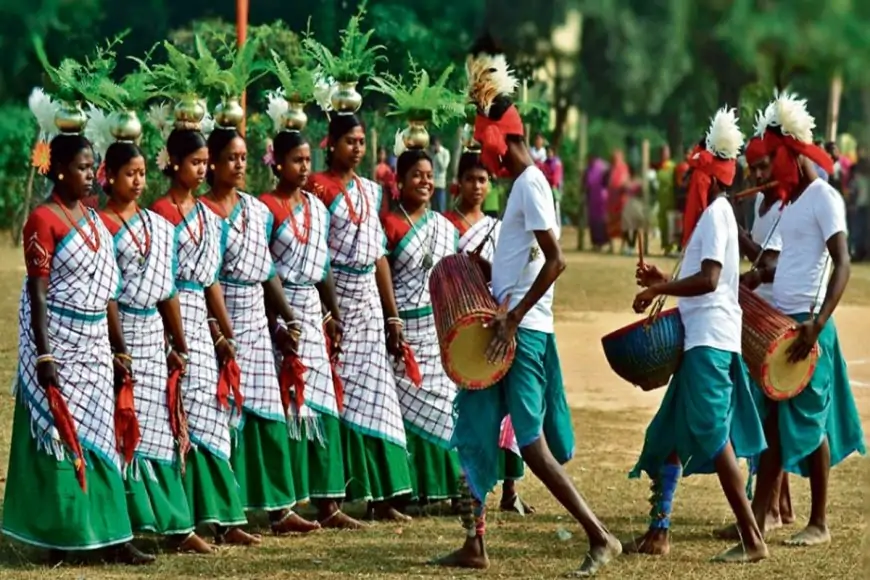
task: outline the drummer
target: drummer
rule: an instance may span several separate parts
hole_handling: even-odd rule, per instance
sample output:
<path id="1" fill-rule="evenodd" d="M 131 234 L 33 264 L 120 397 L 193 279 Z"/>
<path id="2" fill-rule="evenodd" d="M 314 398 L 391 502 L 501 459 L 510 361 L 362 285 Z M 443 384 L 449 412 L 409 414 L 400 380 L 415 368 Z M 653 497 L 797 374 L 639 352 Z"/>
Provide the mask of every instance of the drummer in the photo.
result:
<path id="1" fill-rule="evenodd" d="M 670 282 L 655 266 L 648 265 L 638 268 L 638 283 L 646 288 L 635 297 L 634 310 L 641 312 L 660 296 L 679 296 L 678 306 L 685 332 L 684 354 L 658 411 L 647 430 L 643 450 L 631 478 L 645 472 L 654 480 L 651 517 L 648 533 L 625 546 L 626 550 L 663 555 L 669 551 L 668 534 L 670 508 L 681 470 L 686 477 L 695 473 L 716 473 L 741 529 L 742 543 L 715 557 L 716 561 L 740 563 L 766 559 L 768 551 L 745 493 L 737 457 L 750 458 L 765 449 L 765 441 L 741 351 L 742 312 L 738 303 L 739 257 L 737 223 L 724 189 L 733 182 L 737 156 L 744 141 L 733 110 L 721 109 L 715 116 L 705 139 L 690 156 L 690 175 L 685 223 L 688 241 L 677 281 Z"/>
<path id="2" fill-rule="evenodd" d="M 831 541 L 826 519 L 828 477 L 830 469 L 854 452 L 865 453 L 864 438 L 832 316 L 845 290 L 850 273 L 844 205 L 838 193 L 819 176 L 814 163 L 830 174 L 832 161 L 822 149 L 813 144 L 811 129 L 815 122 L 806 110 L 806 102 L 788 94 L 781 94 L 771 105 L 770 114 L 760 132 L 762 136 L 751 141 L 746 153 L 754 178 L 760 183 L 777 182 L 776 188 L 788 204 L 778 225 L 783 247 L 776 265 L 763 267 L 744 279 L 750 287 L 772 282 L 774 306 L 797 321 L 800 334 L 790 353 L 794 360 L 805 359 L 816 342 L 820 347 L 819 359 L 810 383 L 797 397 L 778 403 L 762 398 L 763 414 L 767 415 L 770 449 L 761 456 L 754 506 L 761 530 L 765 531 L 764 511 L 775 488 L 775 481 L 781 469 L 811 478 L 811 513 L 807 527 L 786 542 L 793 546 L 810 546 Z M 829 280 L 824 284 L 828 261 L 833 267 Z"/>
<path id="3" fill-rule="evenodd" d="M 492 289 L 503 308 L 491 325 L 496 334 L 486 353 L 491 362 L 504 361 L 511 343 L 516 340 L 515 358 L 508 374 L 499 384 L 484 390 L 460 390 L 455 401 L 456 416 L 453 441 L 458 451 L 468 488 L 474 498 L 474 517 L 462 517 L 467 534 L 463 547 L 436 562 L 445 566 L 484 568 L 490 563 L 484 546 L 486 496 L 498 480 L 499 431 L 502 420 L 509 412 L 523 460 L 551 492 L 584 527 L 591 546 L 577 574 L 589 577 L 621 552 L 620 543 L 592 513 L 562 466 L 574 455 L 574 441 L 571 417 L 565 395 L 554 334 L 552 307 L 554 283 L 566 266 L 558 241 L 558 227 L 552 194 L 543 173 L 535 166 L 523 136 L 523 122 L 509 97 L 517 85 L 502 56 L 489 37 L 477 42 L 469 63 L 469 95 L 479 109 L 475 124 L 475 139 L 482 142 L 482 161 L 494 175 L 504 174 L 514 179 L 494 255 Z"/>

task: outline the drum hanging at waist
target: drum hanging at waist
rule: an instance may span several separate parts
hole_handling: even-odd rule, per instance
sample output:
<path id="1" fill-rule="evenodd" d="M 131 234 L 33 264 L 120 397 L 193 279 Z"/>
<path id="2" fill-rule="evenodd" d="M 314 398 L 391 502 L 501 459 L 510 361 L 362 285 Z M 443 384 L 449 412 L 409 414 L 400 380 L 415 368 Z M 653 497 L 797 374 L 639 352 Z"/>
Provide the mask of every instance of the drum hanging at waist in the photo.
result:
<path id="1" fill-rule="evenodd" d="M 739 291 L 739 303 L 743 313 L 742 336 L 742 354 L 752 377 L 768 398 L 777 401 L 787 400 L 796 396 L 806 388 L 814 372 L 820 351 L 817 343 L 806 359 L 793 363 L 789 362 L 787 352 L 798 336 L 795 321 L 779 312 L 754 292 L 741 285 Z"/>
<path id="2" fill-rule="evenodd" d="M 493 330 L 482 326 L 496 316 L 498 306 L 487 285 L 483 272 L 474 259 L 465 254 L 456 254 L 442 258 L 434 268 L 430 276 L 429 287 L 443 366 L 447 376 L 461 388 L 473 390 L 486 388 L 494 384 L 506 375 L 514 358 L 516 345 L 512 345 L 505 360 L 497 364 L 489 364 L 486 358 L 486 351 L 494 335 Z"/>

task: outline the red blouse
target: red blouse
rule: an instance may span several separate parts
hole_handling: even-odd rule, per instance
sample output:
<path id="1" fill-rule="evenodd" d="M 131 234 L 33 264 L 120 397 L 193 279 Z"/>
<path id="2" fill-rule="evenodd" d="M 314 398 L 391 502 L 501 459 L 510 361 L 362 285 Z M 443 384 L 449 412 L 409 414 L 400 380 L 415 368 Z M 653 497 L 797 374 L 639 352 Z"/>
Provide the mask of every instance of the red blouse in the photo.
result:
<path id="1" fill-rule="evenodd" d="M 50 274 L 52 261 L 58 242 L 68 235 L 73 227 L 46 205 L 41 205 L 34 210 L 27 219 L 23 231 L 24 249 L 26 269 L 28 276 L 33 277 L 48 278 Z"/>
<path id="2" fill-rule="evenodd" d="M 387 249 L 391 252 L 397 247 L 399 243 L 411 230 L 411 226 L 403 216 L 399 216 L 393 213 L 386 213 L 381 216 L 382 225 L 387 239 Z"/>

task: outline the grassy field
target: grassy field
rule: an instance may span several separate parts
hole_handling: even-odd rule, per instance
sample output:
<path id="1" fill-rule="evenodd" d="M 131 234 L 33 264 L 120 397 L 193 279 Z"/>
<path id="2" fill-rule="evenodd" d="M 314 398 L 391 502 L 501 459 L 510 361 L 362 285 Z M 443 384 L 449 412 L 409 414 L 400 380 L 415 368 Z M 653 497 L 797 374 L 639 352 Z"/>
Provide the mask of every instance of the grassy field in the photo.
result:
<path id="1" fill-rule="evenodd" d="M 72 578 L 76 579 L 141 578 L 383 578 L 455 578 L 479 575 L 489 578 L 555 578 L 578 566 L 587 547 L 582 531 L 531 475 L 519 485 L 522 495 L 539 510 L 536 515 L 524 518 L 491 512 L 487 536 L 493 567 L 485 573 L 444 570 L 425 565 L 429 559 L 449 551 L 462 541 L 462 530 L 453 516 L 420 518 L 405 526 L 379 524 L 363 532 L 323 532 L 305 537 L 275 538 L 265 534 L 265 520 L 254 519 L 264 530 L 264 545 L 255 549 L 227 548 L 210 557 L 164 554 L 154 566 L 142 570 L 110 566 L 45 568 L 38 553 L 0 539 L 0 578 Z M 712 537 L 711 530 L 730 521 L 730 512 L 715 477 L 694 477 L 682 482 L 677 493 L 671 554 L 664 558 L 622 557 L 598 576 L 605 579 L 670 578 L 685 580 L 748 579 L 858 579 L 870 577 L 861 566 L 869 545 L 865 541 L 869 478 L 866 461 L 852 458 L 832 472 L 828 519 L 834 539 L 830 546 L 800 551 L 779 545 L 797 526 L 776 532 L 770 537 L 771 559 L 749 567 L 708 564 L 708 559 L 728 546 Z M 600 386 L 612 400 L 608 406 L 586 406 L 573 410 L 578 454 L 567 469 L 602 520 L 622 539 L 638 533 L 646 528 L 648 481 L 631 481 L 626 476 L 640 449 L 644 431 L 656 403 L 647 396 L 643 405 L 634 405 L 637 394 L 608 370 L 593 333 L 581 323 L 563 323 L 558 328 L 566 377 L 600 373 Z M 621 325 L 636 289 L 633 283 L 634 259 L 627 257 L 572 253 L 557 293 L 557 320 L 580 320 L 590 310 Z M 0 336 L 0 386 L 11 385 L 16 362 L 17 303 L 23 277 L 19 250 L 0 248 L 0 328 L 6 329 Z M 5 481 L 13 403 L 11 395 L 0 396 L 0 488 Z M 856 266 L 846 299 L 848 305 L 870 306 L 870 268 Z M 807 482 L 794 480 L 792 486 L 798 523 L 805 521 L 809 503 Z M 866 426 L 870 417 L 870 397 L 856 391 Z M 569 394 L 584 394 L 581 380 L 565 380 Z M 588 351 L 565 352 L 572 339 L 587 343 Z M 161 547 L 153 537 L 140 539 L 145 550 L 157 552 Z M 869 307 L 855 320 L 838 322 L 868 326 Z M 870 355 L 870 348 L 852 343 L 850 352 Z M 576 245 L 568 231 L 563 242 L 568 249 Z"/>

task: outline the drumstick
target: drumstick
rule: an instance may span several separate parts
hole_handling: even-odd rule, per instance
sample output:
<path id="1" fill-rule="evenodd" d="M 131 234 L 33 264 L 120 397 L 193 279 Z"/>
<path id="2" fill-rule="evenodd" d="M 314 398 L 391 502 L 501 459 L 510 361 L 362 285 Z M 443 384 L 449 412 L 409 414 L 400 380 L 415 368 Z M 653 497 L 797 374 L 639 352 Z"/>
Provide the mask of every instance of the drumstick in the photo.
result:
<path id="1" fill-rule="evenodd" d="M 736 201 L 743 198 L 774 187 L 778 185 L 778 181 L 771 181 L 771 182 L 758 186 L 747 189 L 737 193 L 732 196 Z"/>
<path id="2" fill-rule="evenodd" d="M 642 230 L 637 233 L 637 240 L 638 262 L 638 269 L 643 269 L 644 264 L 643 255 L 644 251 L 643 242 L 643 236 L 644 234 Z"/>

